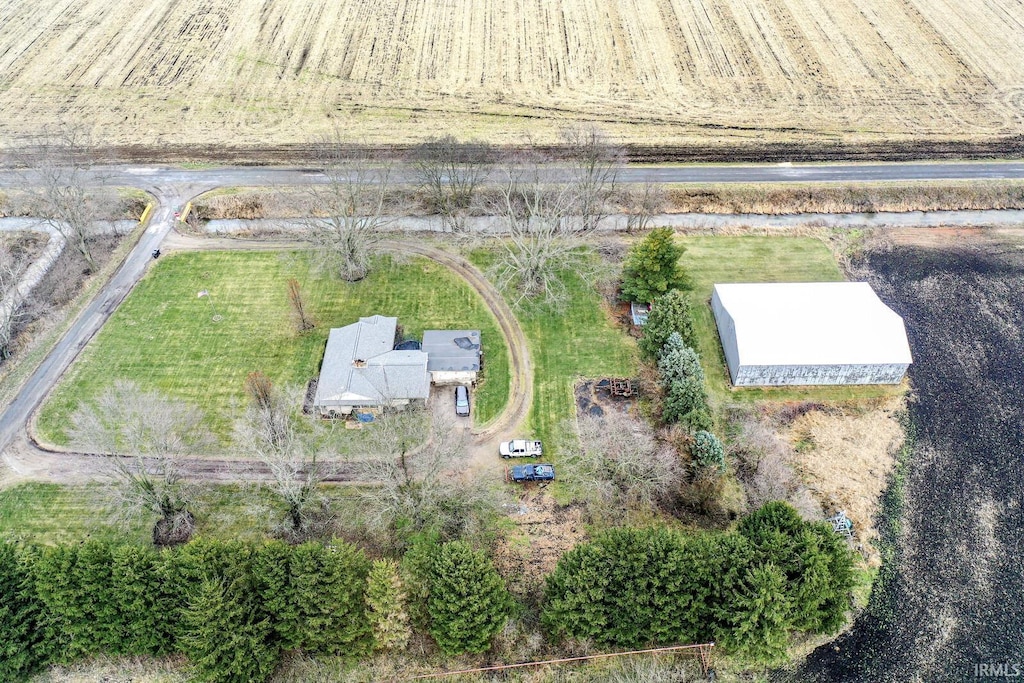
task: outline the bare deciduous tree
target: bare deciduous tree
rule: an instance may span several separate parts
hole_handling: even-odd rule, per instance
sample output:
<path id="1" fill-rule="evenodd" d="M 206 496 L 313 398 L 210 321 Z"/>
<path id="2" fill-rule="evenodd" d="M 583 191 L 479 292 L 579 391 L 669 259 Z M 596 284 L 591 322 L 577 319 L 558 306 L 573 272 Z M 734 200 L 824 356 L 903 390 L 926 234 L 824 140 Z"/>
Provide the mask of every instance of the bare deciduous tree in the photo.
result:
<path id="1" fill-rule="evenodd" d="M 420 187 L 432 208 L 441 215 L 449 229 L 456 233 L 463 230 L 477 191 L 490 172 L 495 162 L 495 151 L 491 145 L 478 141 L 462 143 L 452 136 L 447 136 L 431 139 L 415 148 L 412 155 L 412 164 L 416 172 Z"/>
<path id="2" fill-rule="evenodd" d="M 315 327 L 312 317 L 307 309 L 302 295 L 300 283 L 294 278 L 290 278 L 287 283 L 288 289 L 288 297 L 292 310 L 295 326 L 300 334 L 309 331 Z"/>
<path id="3" fill-rule="evenodd" d="M 13 337 L 18 327 L 28 316 L 25 290 L 20 286 L 22 278 L 29 264 L 25 254 L 16 252 L 4 244 L 0 244 L 0 359 L 10 358 Z"/>
<path id="4" fill-rule="evenodd" d="M 652 217 L 662 212 L 667 202 L 667 196 L 663 187 L 660 183 L 646 182 L 639 187 L 628 191 L 625 197 L 625 208 L 627 219 L 627 231 L 645 231 L 648 227 Z"/>
<path id="5" fill-rule="evenodd" d="M 62 234 L 83 256 L 91 272 L 97 271 L 97 264 L 91 251 L 89 241 L 95 233 L 101 203 L 105 200 L 95 188 L 96 178 L 90 178 L 94 156 L 92 138 L 82 127 L 63 124 L 49 129 L 33 141 L 30 153 L 25 154 L 25 162 L 36 175 L 26 179 L 26 186 L 30 188 L 32 212 L 45 220 L 48 225 Z"/>
<path id="6" fill-rule="evenodd" d="M 180 467 L 181 457 L 202 447 L 208 440 L 208 434 L 202 424 L 202 413 L 194 407 L 166 398 L 155 392 L 144 391 L 134 382 L 118 381 L 92 404 L 82 404 L 71 416 L 70 441 L 77 447 L 109 455 L 112 502 L 116 515 L 125 522 L 144 511 L 160 515 L 152 533 L 156 545 L 171 545 L 187 541 L 194 529 L 194 516 L 191 510 L 195 499 L 196 488 L 182 479 Z"/>
<path id="7" fill-rule="evenodd" d="M 570 170 L 576 204 L 575 211 L 585 231 L 594 231 L 611 210 L 611 201 L 616 191 L 618 176 L 624 160 L 623 150 L 610 142 L 601 130 L 595 126 L 573 126 L 562 131 L 566 158 Z"/>
<path id="8" fill-rule="evenodd" d="M 494 212 L 504 220 L 506 237 L 500 241 L 501 251 L 493 269 L 496 284 L 503 290 L 514 305 L 519 306 L 529 300 L 537 300 L 555 309 L 564 304 L 568 296 L 564 278 L 568 272 L 589 281 L 596 280 L 599 265 L 583 248 L 581 237 L 590 232 L 585 222 L 575 212 L 579 204 L 579 188 L 575 182 L 558 183 L 546 182 L 544 178 L 544 160 L 535 158 L 512 159 L 502 171 L 503 181 L 497 189 Z"/>
<path id="9" fill-rule="evenodd" d="M 365 499 L 366 523 L 371 530 L 386 536 L 399 547 L 412 535 L 427 530 L 437 530 L 445 540 L 469 537 L 486 531 L 500 512 L 503 493 L 483 479 L 466 477 L 463 470 L 467 457 L 467 443 L 463 431 L 454 429 L 451 421 L 421 410 L 411 409 L 391 414 L 373 424 L 369 457 L 365 462 L 364 478 L 378 485 L 359 490 Z"/>
<path id="10" fill-rule="evenodd" d="M 390 187 L 391 169 L 390 163 L 370 158 L 368 154 L 345 145 L 336 136 L 317 141 L 314 149 L 324 177 L 324 183 L 305 185 L 299 195 L 300 213 L 307 217 L 304 221 L 321 266 L 347 281 L 356 281 L 365 277 L 369 271 L 371 258 L 381 238 L 381 229 L 388 222 L 384 210 Z"/>
<path id="11" fill-rule="evenodd" d="M 280 391 L 274 388 L 262 373 L 251 373 L 245 383 L 252 400 L 243 417 L 236 423 L 236 443 L 240 453 L 263 464 L 271 476 L 262 486 L 276 501 L 275 507 L 283 511 L 283 517 L 275 530 L 289 542 L 302 542 L 325 532 L 332 521 L 329 500 L 320 487 L 333 471 L 316 443 L 316 423 L 303 424 L 297 413 L 303 392 L 296 390 Z"/>
<path id="12" fill-rule="evenodd" d="M 618 518 L 630 511 L 649 511 L 678 489 L 684 477 L 684 470 L 670 445 L 658 443 L 648 427 L 622 413 L 610 412 L 600 417 L 586 416 L 579 419 L 579 444 L 570 449 L 561 461 L 562 478 L 570 484 L 575 498 L 586 503 L 592 516 Z"/>

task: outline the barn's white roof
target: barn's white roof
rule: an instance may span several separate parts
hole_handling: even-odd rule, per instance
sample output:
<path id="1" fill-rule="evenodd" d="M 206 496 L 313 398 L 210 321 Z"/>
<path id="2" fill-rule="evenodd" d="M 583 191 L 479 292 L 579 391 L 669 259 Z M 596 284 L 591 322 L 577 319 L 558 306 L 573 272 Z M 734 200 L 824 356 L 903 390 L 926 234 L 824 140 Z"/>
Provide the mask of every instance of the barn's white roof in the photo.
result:
<path id="1" fill-rule="evenodd" d="M 902 318 L 882 302 L 868 283 L 837 282 L 833 283 L 793 283 L 715 284 L 714 294 L 734 322 L 736 343 L 740 365 L 813 365 L 910 364 L 912 358 Z"/>

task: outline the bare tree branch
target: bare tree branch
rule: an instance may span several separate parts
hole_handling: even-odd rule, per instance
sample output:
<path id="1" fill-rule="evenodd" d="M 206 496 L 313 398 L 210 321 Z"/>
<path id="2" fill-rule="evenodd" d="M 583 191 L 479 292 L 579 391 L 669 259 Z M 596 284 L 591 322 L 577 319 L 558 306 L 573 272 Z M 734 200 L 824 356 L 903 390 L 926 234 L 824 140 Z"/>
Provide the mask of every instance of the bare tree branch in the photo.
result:
<path id="1" fill-rule="evenodd" d="M 199 409 L 168 399 L 155 392 L 144 392 L 134 382 L 118 381 L 92 404 L 82 404 L 71 416 L 70 440 L 75 446 L 114 456 L 109 459 L 110 493 L 116 516 L 125 522 L 144 512 L 156 513 L 160 517 L 154 529 L 154 541 L 160 546 L 188 541 L 195 523 L 191 508 L 197 491 L 180 477 L 180 458 L 204 446 L 209 439 Z"/>
<path id="2" fill-rule="evenodd" d="M 31 145 L 31 153 L 25 155 L 25 164 L 37 174 L 35 178 L 26 180 L 26 187 L 30 189 L 32 212 L 40 217 L 50 226 L 62 234 L 84 257 L 91 272 L 97 271 L 97 264 L 90 248 L 89 241 L 94 234 L 100 213 L 99 205 L 105 199 L 89 187 L 94 158 L 92 137 L 83 128 L 66 123 L 45 130 Z"/>
<path id="3" fill-rule="evenodd" d="M 5 359 L 11 356 L 11 344 L 19 325 L 27 319 L 29 313 L 26 307 L 27 299 L 20 282 L 30 264 L 25 253 L 17 253 L 5 244 L 0 244 L 0 359 Z"/>
<path id="4" fill-rule="evenodd" d="M 384 209 L 390 187 L 391 167 L 389 162 L 371 159 L 365 152 L 355 150 L 341 143 L 336 134 L 333 138 L 320 139 L 314 146 L 314 153 L 327 182 L 305 185 L 300 193 L 299 213 L 308 217 L 304 221 L 321 267 L 347 281 L 356 281 L 365 277 L 369 271 L 371 258 L 381 237 L 381 230 L 388 222 Z"/>
<path id="5" fill-rule="evenodd" d="M 567 289 L 563 279 L 566 273 L 572 273 L 590 283 L 597 277 L 597 264 L 583 248 L 581 237 L 589 232 L 586 221 L 575 213 L 579 205 L 580 188 L 575 182 L 549 183 L 543 180 L 543 159 L 533 158 L 511 159 L 502 171 L 503 181 L 497 189 L 494 213 L 504 218 L 506 237 L 500 241 L 501 252 L 492 270 L 498 287 L 503 290 L 515 307 L 531 300 L 539 301 L 553 308 L 560 308 L 567 301 Z"/>
<path id="6" fill-rule="evenodd" d="M 569 164 L 576 203 L 575 211 L 579 218 L 582 230 L 589 232 L 595 230 L 611 210 L 611 200 L 615 193 L 619 174 L 624 160 L 624 151 L 611 143 L 600 129 L 593 125 L 569 127 L 561 132 L 566 148 L 566 158 Z"/>
<path id="7" fill-rule="evenodd" d="M 465 221 L 470 212 L 477 190 L 487 177 L 495 162 L 495 151 L 489 144 L 478 141 L 460 143 L 452 135 L 431 139 L 415 148 L 412 155 L 412 164 L 417 174 L 420 186 L 433 210 L 440 214 L 452 232 L 462 232 L 465 227 Z"/>
<path id="8" fill-rule="evenodd" d="M 304 423 L 297 411 L 302 404 L 302 390 L 294 388 L 282 391 L 274 389 L 261 373 L 253 373 L 246 381 L 253 400 L 236 426 L 236 444 L 241 454 L 265 465 L 271 476 L 262 488 L 270 493 L 285 513 L 277 528 L 278 533 L 290 542 L 302 542 L 325 532 L 331 523 L 330 502 L 320 486 L 334 471 L 329 460 L 324 457 L 316 443 L 317 431 L 315 422 Z"/>

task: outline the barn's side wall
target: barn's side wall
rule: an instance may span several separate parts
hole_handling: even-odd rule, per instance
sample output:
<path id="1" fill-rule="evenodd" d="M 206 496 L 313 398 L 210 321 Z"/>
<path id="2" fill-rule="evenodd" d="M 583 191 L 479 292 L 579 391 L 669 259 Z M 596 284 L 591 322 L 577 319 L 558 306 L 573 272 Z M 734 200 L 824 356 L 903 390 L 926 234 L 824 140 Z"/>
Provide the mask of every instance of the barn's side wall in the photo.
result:
<path id="1" fill-rule="evenodd" d="M 733 384 L 737 386 L 737 370 L 739 366 L 739 359 L 735 323 L 720 301 L 717 290 L 713 290 L 711 304 L 727 364 Z"/>
<path id="2" fill-rule="evenodd" d="M 869 364 L 865 365 L 749 365 L 739 366 L 733 375 L 733 386 L 828 385 L 887 384 L 900 384 L 908 368 L 908 364 Z M 734 365 L 730 360 L 730 373 Z"/>

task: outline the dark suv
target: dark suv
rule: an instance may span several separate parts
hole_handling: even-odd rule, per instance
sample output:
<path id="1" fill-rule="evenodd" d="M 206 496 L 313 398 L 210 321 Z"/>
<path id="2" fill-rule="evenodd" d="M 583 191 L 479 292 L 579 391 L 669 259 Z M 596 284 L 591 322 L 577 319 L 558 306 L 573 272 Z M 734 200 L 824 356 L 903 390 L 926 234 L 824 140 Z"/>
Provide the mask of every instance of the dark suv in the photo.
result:
<path id="1" fill-rule="evenodd" d="M 470 415 L 470 405 L 469 392 L 467 386 L 457 386 L 455 392 L 455 408 L 457 416 L 465 417 Z"/>

